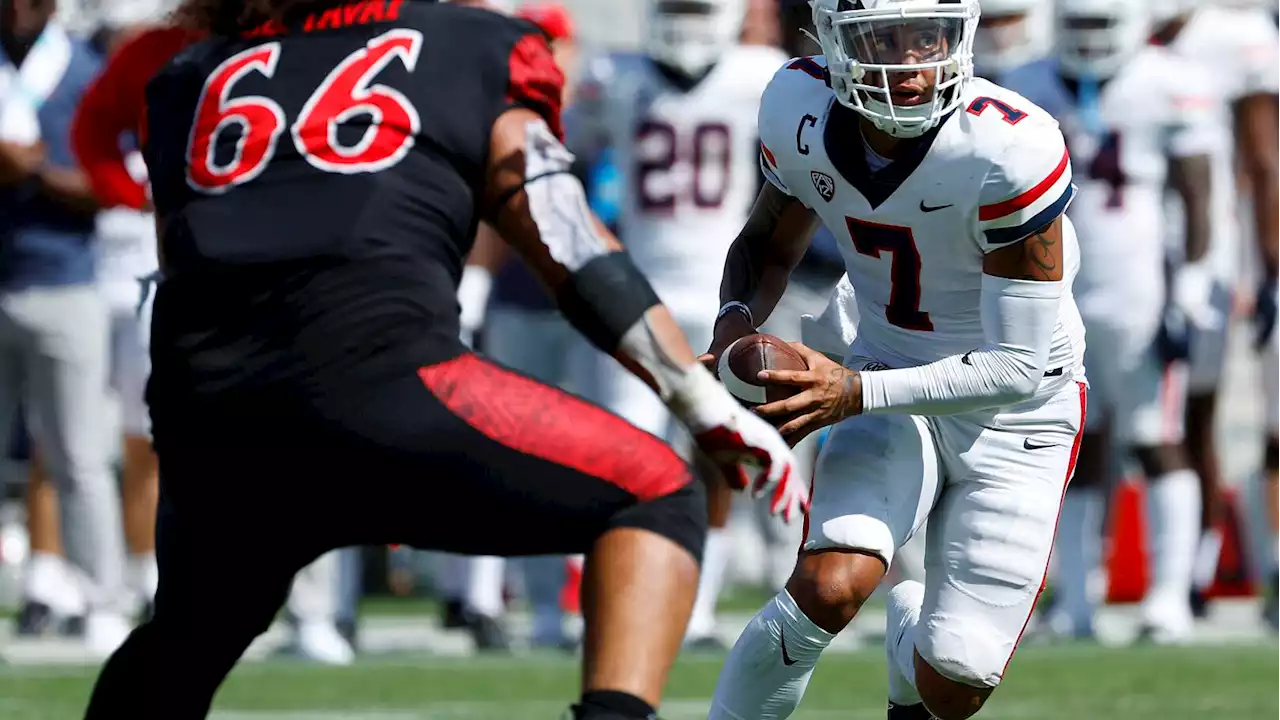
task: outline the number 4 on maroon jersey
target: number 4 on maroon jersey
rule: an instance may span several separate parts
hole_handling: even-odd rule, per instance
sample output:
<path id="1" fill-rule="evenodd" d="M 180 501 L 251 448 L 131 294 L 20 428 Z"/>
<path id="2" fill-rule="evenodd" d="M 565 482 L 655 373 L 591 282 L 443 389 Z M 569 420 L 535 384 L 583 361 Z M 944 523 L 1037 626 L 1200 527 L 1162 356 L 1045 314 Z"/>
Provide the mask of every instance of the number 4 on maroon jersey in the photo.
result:
<path id="1" fill-rule="evenodd" d="M 395 29 L 371 39 L 366 46 L 352 53 L 332 70 L 306 103 L 290 131 L 297 151 L 307 162 L 321 171 L 348 174 L 375 172 L 394 166 L 410 151 L 421 128 L 419 112 L 403 94 L 386 86 L 369 83 L 396 57 L 412 72 L 422 48 L 423 33 L 409 29 Z M 227 99 L 236 83 L 253 71 L 272 78 L 281 55 L 281 43 L 271 42 L 241 52 L 225 60 L 208 78 L 197 105 L 193 130 L 188 150 L 187 181 L 194 190 L 214 195 L 257 178 L 271 162 L 286 122 L 285 113 L 278 103 L 264 96 L 249 96 Z M 359 143 L 345 147 L 337 142 L 337 125 L 363 114 L 374 118 Z M 242 134 L 231 160 L 220 166 L 215 159 L 217 137 L 232 124 L 240 124 Z"/>

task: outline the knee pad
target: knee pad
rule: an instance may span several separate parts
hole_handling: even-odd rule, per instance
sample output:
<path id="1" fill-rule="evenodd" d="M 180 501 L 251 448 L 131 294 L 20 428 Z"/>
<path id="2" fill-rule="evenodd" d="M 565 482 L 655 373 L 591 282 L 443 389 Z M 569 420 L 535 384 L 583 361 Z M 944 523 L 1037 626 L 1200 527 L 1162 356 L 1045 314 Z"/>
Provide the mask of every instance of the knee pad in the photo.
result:
<path id="1" fill-rule="evenodd" d="M 997 687 L 1018 640 L 980 617 L 939 617 L 936 613 L 928 617 L 922 617 L 916 633 L 916 651 L 939 675 L 959 683 L 976 687 Z"/>
<path id="2" fill-rule="evenodd" d="M 846 550 L 871 555 L 879 558 L 887 568 L 894 560 L 897 544 L 889 527 L 883 520 L 868 515 L 852 514 L 822 520 L 818 522 L 810 521 L 809 530 L 802 546 L 803 551 L 828 550 Z"/>
<path id="3" fill-rule="evenodd" d="M 647 530 L 667 538 L 688 550 L 695 558 L 701 561 L 708 525 L 706 489 L 702 482 L 692 480 L 676 491 L 649 501 L 637 503 L 616 513 L 609 522 L 609 528 L 629 527 Z"/>
<path id="4" fill-rule="evenodd" d="M 844 549 L 876 555 L 888 566 L 892 564 L 897 548 L 908 540 L 935 504 L 940 491 L 942 475 L 930 427 L 920 417 L 888 414 L 848 418 L 835 426 L 817 461 L 806 534 L 802 550 Z"/>

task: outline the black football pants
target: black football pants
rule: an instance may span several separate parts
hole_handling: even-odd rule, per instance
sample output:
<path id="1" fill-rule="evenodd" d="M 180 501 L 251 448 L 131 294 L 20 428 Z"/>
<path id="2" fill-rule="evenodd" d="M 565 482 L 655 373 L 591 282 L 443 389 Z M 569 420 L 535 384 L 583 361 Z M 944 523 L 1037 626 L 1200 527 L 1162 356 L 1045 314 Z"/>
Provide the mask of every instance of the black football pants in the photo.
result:
<path id="1" fill-rule="evenodd" d="M 511 556 L 586 552 L 601 534 L 616 527 L 642 527 L 671 538 L 699 558 L 706 526 L 705 496 L 683 462 L 659 440 L 592 405 L 468 353 L 401 379 L 331 397 L 304 412 L 266 408 L 192 408 L 188 420 L 156 416 L 156 448 L 160 459 L 161 495 L 157 526 L 157 557 L 161 573 L 153 619 L 136 629 L 104 667 L 86 713 L 88 720 L 204 719 L 218 687 L 253 639 L 270 627 L 296 572 L 321 554 L 336 547 L 397 543 L 457 553 Z"/>

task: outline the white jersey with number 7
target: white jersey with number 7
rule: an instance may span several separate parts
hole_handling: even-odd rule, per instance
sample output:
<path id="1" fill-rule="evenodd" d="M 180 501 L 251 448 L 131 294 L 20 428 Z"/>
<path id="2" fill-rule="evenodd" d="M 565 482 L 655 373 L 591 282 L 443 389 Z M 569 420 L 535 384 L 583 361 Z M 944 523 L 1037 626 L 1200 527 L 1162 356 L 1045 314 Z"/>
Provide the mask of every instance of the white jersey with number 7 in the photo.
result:
<path id="1" fill-rule="evenodd" d="M 827 133 L 830 114 L 841 111 L 824 80 L 824 57 L 795 58 L 777 73 L 765 93 L 760 110 L 761 166 L 768 181 L 814 210 L 842 243 L 841 248 L 858 304 L 858 353 L 893 367 L 916 366 L 975 349 L 986 343 L 978 307 L 984 255 L 1027 237 L 1063 213 L 1074 194 L 1069 156 L 1056 120 L 1018 94 L 978 78 L 967 84 L 959 108 L 915 142 L 915 149 L 887 164 L 872 154 L 858 133 Z M 1061 303 L 1048 366 L 1055 374 L 1083 380 L 1084 328 L 1069 290 Z M 1064 276 L 1069 286 L 1079 267 L 1079 249 L 1069 224 L 1063 231 Z"/>

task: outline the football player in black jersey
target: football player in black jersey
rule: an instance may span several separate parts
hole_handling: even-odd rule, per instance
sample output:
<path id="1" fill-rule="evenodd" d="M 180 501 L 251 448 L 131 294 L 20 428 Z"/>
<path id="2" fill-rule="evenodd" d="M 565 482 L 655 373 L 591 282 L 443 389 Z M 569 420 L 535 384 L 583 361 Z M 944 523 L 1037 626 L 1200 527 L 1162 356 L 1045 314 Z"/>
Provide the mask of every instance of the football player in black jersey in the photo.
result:
<path id="1" fill-rule="evenodd" d="M 459 342 L 456 285 L 477 223 L 483 218 L 523 255 L 579 330 L 654 387 L 730 480 L 766 496 L 776 514 L 799 517 L 808 499 L 787 446 L 770 426 L 744 409 L 700 366 L 669 314 L 612 236 L 590 214 L 560 138 L 561 77 L 542 34 L 528 24 L 475 8 L 408 0 L 296 0 L 292 2 L 189 0 L 179 18 L 210 37 L 181 51 L 148 85 L 144 146 L 157 216 L 162 270 L 152 325 L 153 372 L 147 391 L 162 479 L 157 535 L 160 581 L 153 619 L 137 629 L 101 672 L 87 718 L 204 718 L 218 686 L 252 640 L 270 625 L 296 571 L 328 548 L 396 543 L 468 554 L 510 555 L 587 552 L 583 694 L 573 713 L 578 719 L 652 717 L 690 614 L 706 520 L 704 494 L 667 446 L 592 405 L 472 354 Z"/>

